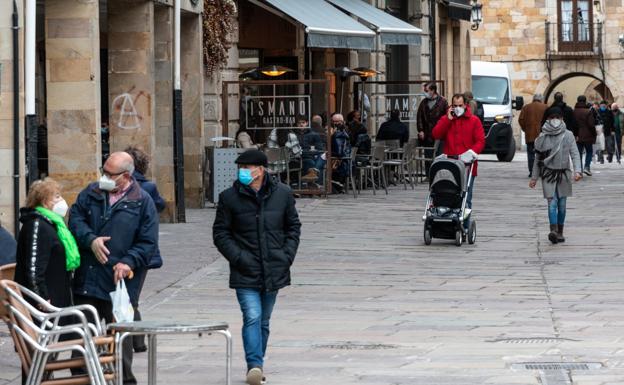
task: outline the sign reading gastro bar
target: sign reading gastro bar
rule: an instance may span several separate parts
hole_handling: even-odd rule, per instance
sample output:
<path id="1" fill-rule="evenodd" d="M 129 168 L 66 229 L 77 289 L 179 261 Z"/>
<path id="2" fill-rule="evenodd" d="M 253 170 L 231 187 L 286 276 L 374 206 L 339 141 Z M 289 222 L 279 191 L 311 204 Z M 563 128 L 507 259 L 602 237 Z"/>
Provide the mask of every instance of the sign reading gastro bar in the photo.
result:
<path id="1" fill-rule="evenodd" d="M 249 129 L 295 128 L 297 128 L 297 123 L 300 119 L 304 119 L 310 123 L 310 95 L 304 95 L 302 96 L 252 96 L 247 101 L 246 116 Z"/>

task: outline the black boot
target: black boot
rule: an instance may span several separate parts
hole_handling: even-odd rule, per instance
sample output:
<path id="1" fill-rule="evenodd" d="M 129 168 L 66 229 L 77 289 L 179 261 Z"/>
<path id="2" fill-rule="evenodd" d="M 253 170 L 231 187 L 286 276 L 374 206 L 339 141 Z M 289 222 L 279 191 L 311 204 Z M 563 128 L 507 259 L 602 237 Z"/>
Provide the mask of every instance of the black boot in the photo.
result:
<path id="1" fill-rule="evenodd" d="M 558 233 L 557 235 L 558 229 L 558 225 L 554 224 L 555 225 L 551 224 L 550 227 L 550 233 L 548 234 L 548 238 L 552 244 L 557 244 L 558 240 Z"/>
<path id="2" fill-rule="evenodd" d="M 558 226 L 557 237 L 557 241 L 558 243 L 562 243 L 565 242 L 565 239 L 563 235 L 564 226 L 563 224 L 559 224 Z"/>

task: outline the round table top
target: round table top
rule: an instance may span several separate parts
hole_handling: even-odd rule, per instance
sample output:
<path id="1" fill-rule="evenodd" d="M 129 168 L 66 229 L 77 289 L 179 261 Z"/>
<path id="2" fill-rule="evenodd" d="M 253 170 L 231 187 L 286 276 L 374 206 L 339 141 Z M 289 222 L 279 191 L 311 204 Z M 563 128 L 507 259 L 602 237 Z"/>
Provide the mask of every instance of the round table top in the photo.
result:
<path id="1" fill-rule="evenodd" d="M 131 322 L 112 323 L 107 325 L 107 330 L 114 330 L 120 332 L 134 332 L 157 333 L 194 333 L 216 331 L 227 330 L 230 326 L 225 322 L 198 323 L 194 324 L 180 323 L 173 321 L 137 321 Z"/>

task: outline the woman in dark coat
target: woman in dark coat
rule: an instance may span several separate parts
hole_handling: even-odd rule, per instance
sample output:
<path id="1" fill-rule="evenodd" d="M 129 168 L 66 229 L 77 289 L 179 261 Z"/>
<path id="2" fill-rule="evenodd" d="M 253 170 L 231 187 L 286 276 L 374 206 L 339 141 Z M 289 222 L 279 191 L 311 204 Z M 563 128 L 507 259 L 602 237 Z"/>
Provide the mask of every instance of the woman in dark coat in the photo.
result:
<path id="1" fill-rule="evenodd" d="M 20 210 L 20 219 L 22 226 L 19 234 L 17 247 L 15 281 L 31 290 L 54 306 L 61 307 L 71 306 L 71 272 L 79 266 L 80 257 L 75 240 L 65 225 L 64 218 L 68 209 L 67 204 L 60 194 L 60 185 L 50 178 L 34 182 L 30 188 L 27 198 L 26 206 Z"/>

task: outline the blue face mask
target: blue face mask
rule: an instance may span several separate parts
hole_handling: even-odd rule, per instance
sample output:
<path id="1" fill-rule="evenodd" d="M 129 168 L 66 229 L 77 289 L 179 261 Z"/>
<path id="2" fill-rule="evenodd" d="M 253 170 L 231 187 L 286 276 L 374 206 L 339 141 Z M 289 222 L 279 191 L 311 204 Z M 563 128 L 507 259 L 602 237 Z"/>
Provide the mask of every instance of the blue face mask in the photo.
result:
<path id="1" fill-rule="evenodd" d="M 240 168 L 238 171 L 238 179 L 243 185 L 247 185 L 247 186 L 251 184 L 255 178 L 252 175 L 252 170 L 250 169 L 244 168 Z"/>
<path id="2" fill-rule="evenodd" d="M 600 106 L 600 111 L 604 111 L 603 112 L 607 110 L 606 106 Z"/>

